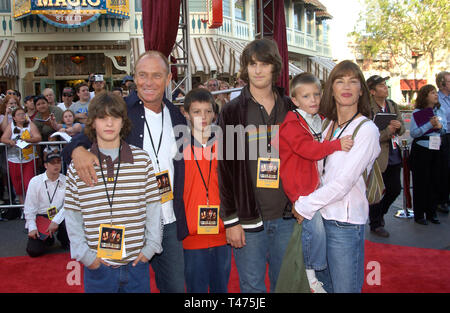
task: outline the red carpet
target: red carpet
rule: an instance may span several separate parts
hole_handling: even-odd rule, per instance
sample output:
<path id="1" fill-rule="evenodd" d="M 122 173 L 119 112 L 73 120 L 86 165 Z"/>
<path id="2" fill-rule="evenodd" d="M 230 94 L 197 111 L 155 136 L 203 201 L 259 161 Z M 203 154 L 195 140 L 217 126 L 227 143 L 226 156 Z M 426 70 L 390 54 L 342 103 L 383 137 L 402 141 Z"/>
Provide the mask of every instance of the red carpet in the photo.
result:
<path id="1" fill-rule="evenodd" d="M 366 241 L 365 252 L 366 258 L 366 278 L 362 292 L 371 293 L 450 293 L 450 251 L 407 247 L 375 243 Z M 76 293 L 83 292 L 82 265 L 77 273 L 77 263 L 70 259 L 70 254 L 52 254 L 33 259 L 27 256 L 0 258 L 0 293 Z M 229 292 L 239 292 L 238 274 L 233 261 L 229 285 Z M 157 292 L 152 271 L 151 288 L 152 292 Z M 77 285 L 77 277 L 81 282 Z"/>

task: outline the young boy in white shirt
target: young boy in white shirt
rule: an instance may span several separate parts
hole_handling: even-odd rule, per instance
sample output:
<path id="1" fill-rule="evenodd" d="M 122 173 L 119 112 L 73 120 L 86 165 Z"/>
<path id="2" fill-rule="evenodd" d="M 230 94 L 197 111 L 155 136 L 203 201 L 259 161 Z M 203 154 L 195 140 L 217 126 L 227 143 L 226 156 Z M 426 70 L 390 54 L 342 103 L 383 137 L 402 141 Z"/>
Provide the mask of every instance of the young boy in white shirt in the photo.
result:
<path id="1" fill-rule="evenodd" d="M 63 206 L 64 201 L 66 182 L 66 177 L 61 172 L 61 156 L 57 150 L 44 150 L 44 165 L 47 171 L 42 174 L 35 176 L 30 180 L 24 204 L 24 213 L 26 221 L 25 227 L 28 229 L 28 241 L 26 250 L 29 256 L 33 257 L 37 257 L 44 254 L 49 246 L 53 246 L 55 234 L 64 249 L 69 248 L 69 242 L 64 221 L 65 213 Z"/>

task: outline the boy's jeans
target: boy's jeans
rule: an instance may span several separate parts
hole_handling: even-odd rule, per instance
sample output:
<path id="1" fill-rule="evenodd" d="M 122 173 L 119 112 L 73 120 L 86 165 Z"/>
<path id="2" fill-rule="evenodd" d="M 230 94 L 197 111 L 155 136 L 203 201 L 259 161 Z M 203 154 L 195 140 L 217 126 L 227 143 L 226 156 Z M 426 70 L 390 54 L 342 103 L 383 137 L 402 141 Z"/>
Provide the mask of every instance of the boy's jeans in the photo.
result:
<path id="1" fill-rule="evenodd" d="M 294 224 L 296 220 L 292 218 L 288 219 L 279 218 L 274 220 L 264 221 L 264 230 L 257 232 L 245 232 L 246 245 L 242 248 L 233 248 L 236 265 L 239 274 L 240 288 L 240 293 L 255 293 L 259 292 L 263 293 L 267 292 L 265 283 L 266 271 L 266 264 L 269 264 L 270 291 L 274 292 L 286 248 L 290 240 L 292 233 Z"/>
<path id="2" fill-rule="evenodd" d="M 102 263 L 98 269 L 91 270 L 86 267 L 84 269 L 84 287 L 86 293 L 150 293 L 150 275 L 148 262 L 143 263 L 139 261 L 135 267 L 132 266 L 132 262 L 118 267 L 103 265 Z"/>
<path id="3" fill-rule="evenodd" d="M 313 269 L 317 271 L 321 271 L 327 269 L 326 248 L 326 237 L 325 230 L 321 214 L 317 211 L 311 220 L 304 219 L 302 223 L 303 224 L 302 235 L 302 244 L 304 259 L 305 269 Z"/>
<path id="4" fill-rule="evenodd" d="M 208 293 L 208 289 L 210 293 L 227 293 L 231 267 L 231 247 L 228 245 L 202 249 L 184 249 L 184 256 L 186 287 L 188 293 Z"/>

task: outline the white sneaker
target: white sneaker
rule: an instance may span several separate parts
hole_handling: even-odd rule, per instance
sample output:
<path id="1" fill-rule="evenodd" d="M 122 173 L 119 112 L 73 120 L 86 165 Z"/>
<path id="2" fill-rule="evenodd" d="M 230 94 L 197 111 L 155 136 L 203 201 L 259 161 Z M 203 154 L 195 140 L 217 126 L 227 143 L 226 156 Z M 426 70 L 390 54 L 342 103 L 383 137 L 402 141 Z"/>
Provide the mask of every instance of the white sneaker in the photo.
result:
<path id="1" fill-rule="evenodd" d="M 317 280 L 316 280 L 310 284 L 310 287 L 311 293 L 327 293 L 323 287 L 323 283 Z"/>

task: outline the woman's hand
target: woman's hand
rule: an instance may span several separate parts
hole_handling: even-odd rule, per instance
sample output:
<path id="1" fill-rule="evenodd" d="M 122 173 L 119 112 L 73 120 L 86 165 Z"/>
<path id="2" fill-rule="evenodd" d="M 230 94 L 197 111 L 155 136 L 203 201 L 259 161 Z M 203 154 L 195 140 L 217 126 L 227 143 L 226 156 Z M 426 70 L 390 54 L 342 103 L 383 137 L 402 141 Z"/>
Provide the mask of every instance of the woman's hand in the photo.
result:
<path id="1" fill-rule="evenodd" d="M 296 219 L 298 224 L 301 224 L 303 222 L 304 218 L 303 216 L 298 213 L 295 209 L 295 204 L 292 208 L 292 213 Z"/>

